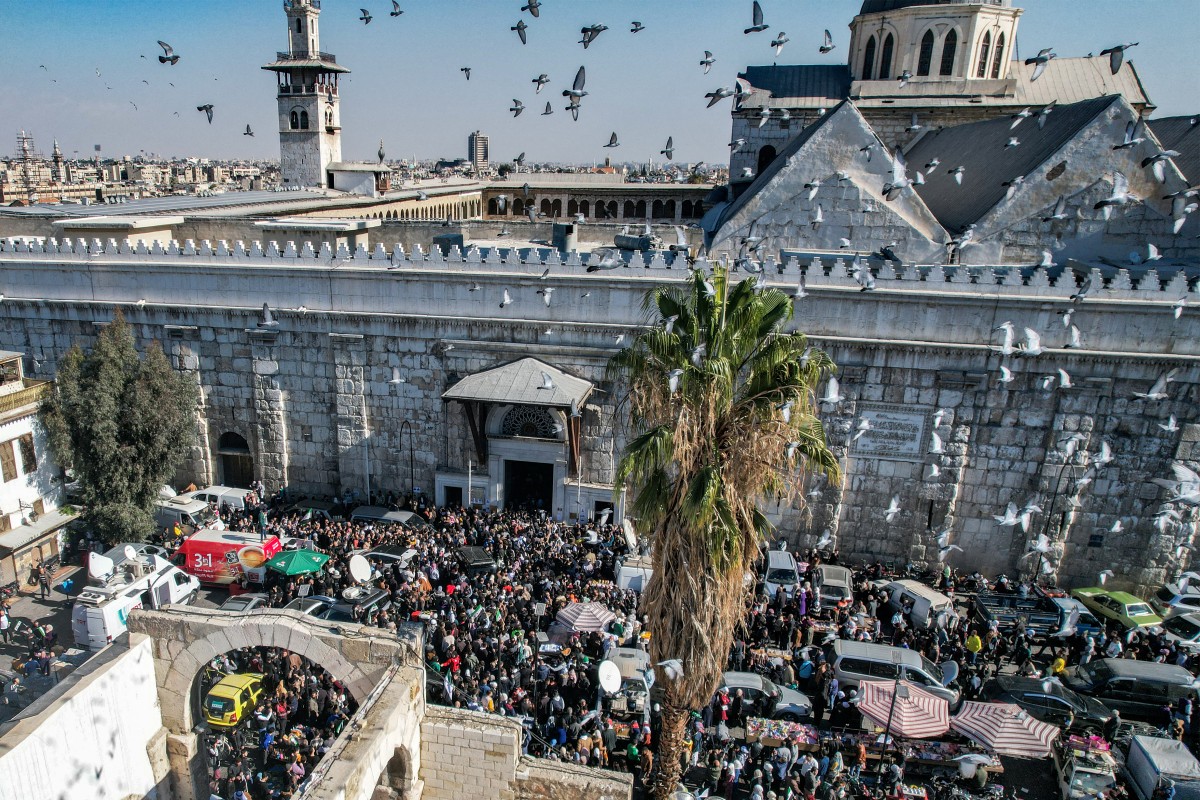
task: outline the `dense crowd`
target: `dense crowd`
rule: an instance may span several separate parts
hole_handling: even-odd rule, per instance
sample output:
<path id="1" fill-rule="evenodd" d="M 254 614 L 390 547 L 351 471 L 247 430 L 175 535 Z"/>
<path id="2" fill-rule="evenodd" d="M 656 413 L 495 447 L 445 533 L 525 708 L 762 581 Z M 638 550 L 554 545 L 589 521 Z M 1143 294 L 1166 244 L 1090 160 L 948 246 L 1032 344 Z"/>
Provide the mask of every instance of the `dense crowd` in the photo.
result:
<path id="1" fill-rule="evenodd" d="M 531 754 L 634 772 L 640 786 L 654 771 L 659 717 L 657 706 L 621 736 L 597 683 L 596 665 L 613 646 L 644 647 L 648 634 L 637 611 L 637 594 L 614 585 L 615 570 L 628 547 L 617 526 L 561 522 L 530 512 L 421 508 L 429 528 L 272 515 L 264 532 L 308 541 L 332 560 L 316 575 L 274 579 L 266 588 L 272 606 L 281 606 L 300 595 L 338 595 L 354 583 L 348 568 L 350 555 L 393 544 L 416 551 L 408 563 L 376 561 L 372 582 L 390 601 L 361 614 L 361 622 L 391 629 L 406 621 L 424 625 L 427 664 L 436 701 L 518 718 L 527 726 L 526 746 Z M 1008 627 L 978 625 L 965 602 L 924 629 L 911 625 L 905 609 L 891 608 L 881 584 L 886 569 L 879 563 L 855 571 L 854 599 L 835 608 L 820 608 L 809 578 L 823 559 L 836 561 L 837 553 L 796 554 L 806 571 L 796 591 L 756 595 L 748 600 L 745 621 L 731 650 L 728 669 L 754 671 L 806 694 L 812 705 L 812 721 L 823 731 L 826 746 L 816 754 L 802 752 L 790 741 L 775 749 L 735 738 L 732 731 L 762 710 L 738 691 L 718 693 L 707 707 L 697 710 L 688 728 L 688 781 L 729 797 L 831 799 L 863 788 L 858 779 L 866 757 L 833 745 L 844 731 L 860 728 L 853 690 L 840 688 L 822 648 L 835 638 L 882 642 L 920 652 L 934 663 L 956 662 L 963 698 L 975 699 L 986 682 L 1001 671 L 1045 678 L 1060 675 L 1070 666 L 1105 656 L 1179 663 L 1195 671 L 1197 659 L 1154 632 L 1111 629 L 1097 636 L 1078 634 L 1036 641 L 1020 620 Z M 557 611 L 576 601 L 600 601 L 618 616 L 606 632 L 559 632 L 556 646 L 546 646 Z M 1163 707 L 1160 723 L 1190 741 L 1200 735 L 1200 712 L 1193 696 Z M 494 570 L 473 571 L 455 556 L 463 546 L 484 547 L 496 564 Z M 904 780 L 903 754 L 899 749 L 877 783 L 893 786 Z M 256 511 L 229 514 L 229 526 L 254 531 L 264 524 Z M 954 577 L 946 567 L 944 574 L 928 576 L 929 582 L 953 594 Z M 1032 587 L 1009 582 L 1001 590 L 1028 593 Z"/>

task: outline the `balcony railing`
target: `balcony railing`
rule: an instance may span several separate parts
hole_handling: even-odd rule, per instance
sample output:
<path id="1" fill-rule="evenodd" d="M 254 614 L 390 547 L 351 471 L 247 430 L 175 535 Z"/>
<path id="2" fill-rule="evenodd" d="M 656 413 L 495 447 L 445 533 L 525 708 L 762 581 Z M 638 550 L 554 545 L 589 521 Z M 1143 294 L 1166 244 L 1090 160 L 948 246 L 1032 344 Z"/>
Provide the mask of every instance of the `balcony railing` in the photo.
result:
<path id="1" fill-rule="evenodd" d="M 26 406 L 38 403 L 48 394 L 52 386 L 52 381 L 39 381 L 24 379 L 25 387 L 9 394 L 0 395 L 0 414 L 6 414 Z"/>
<path id="2" fill-rule="evenodd" d="M 333 54 L 317 51 L 310 51 L 301 53 L 277 52 L 277 61 L 300 61 L 319 60 L 330 63 L 337 64 L 336 59 Z"/>
<path id="3" fill-rule="evenodd" d="M 284 84 L 279 86 L 279 91 L 281 95 L 322 94 L 332 96 L 338 95 L 337 87 L 331 84 Z"/>

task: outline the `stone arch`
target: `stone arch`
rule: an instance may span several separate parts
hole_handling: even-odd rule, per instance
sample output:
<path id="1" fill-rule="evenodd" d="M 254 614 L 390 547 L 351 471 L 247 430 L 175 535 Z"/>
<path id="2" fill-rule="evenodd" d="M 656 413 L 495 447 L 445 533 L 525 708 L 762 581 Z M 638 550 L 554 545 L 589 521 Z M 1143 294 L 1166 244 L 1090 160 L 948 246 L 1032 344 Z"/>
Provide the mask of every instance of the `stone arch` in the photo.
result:
<path id="1" fill-rule="evenodd" d="M 614 219 L 618 217 L 618 209 L 617 202 L 614 200 L 608 202 L 606 210 L 609 216 Z"/>
<path id="2" fill-rule="evenodd" d="M 589 213 L 589 203 L 586 199 L 579 202 L 579 209 L 578 213 L 582 214 L 586 217 Z"/>
<path id="3" fill-rule="evenodd" d="M 195 724 L 192 696 L 204 666 L 219 656 L 242 647 L 269 647 L 286 649 L 321 667 L 335 679 L 343 683 L 356 702 L 361 705 L 373 687 L 376 675 L 370 674 L 343 654 L 343 648 L 326 642 L 319 634 L 324 632 L 304 620 L 298 612 L 268 610 L 252 615 L 231 615 L 228 623 L 221 619 L 201 636 L 170 658 L 171 647 L 164 641 L 165 653 L 156 652 L 156 659 L 168 661 L 159 665 L 159 690 L 164 724 L 172 733 L 187 734 Z M 145 617 L 140 612 L 130 618 Z"/>
<path id="4" fill-rule="evenodd" d="M 674 219 L 676 215 L 676 201 L 673 199 L 669 199 L 665 202 L 664 209 L 666 218 L 670 219 Z"/>
<path id="5" fill-rule="evenodd" d="M 895 37 L 889 32 L 884 39 L 880 58 L 879 69 L 879 79 L 884 80 L 888 79 L 892 76 L 893 56 L 895 41 Z"/>
<path id="6" fill-rule="evenodd" d="M 639 218 L 645 218 L 647 207 L 645 199 L 637 201 L 635 205 L 635 216 Z"/>
<path id="7" fill-rule="evenodd" d="M 512 213 L 515 215 L 524 215 L 526 205 L 524 200 L 520 198 L 515 198 L 512 203 Z"/>
<path id="8" fill-rule="evenodd" d="M 488 215 L 495 215 L 499 214 L 499 206 L 497 198 L 493 197 L 488 200 Z"/>
<path id="9" fill-rule="evenodd" d="M 226 431 L 218 436 L 215 456 L 218 463 L 218 477 L 222 485 L 233 486 L 247 488 L 255 475 L 254 457 L 249 443 L 245 437 L 234 431 Z"/>
<path id="10" fill-rule="evenodd" d="M 553 215 L 553 205 L 550 199 L 544 197 L 541 201 L 539 210 L 540 214 L 549 217 Z"/>
<path id="11" fill-rule="evenodd" d="M 624 216 L 627 218 L 633 218 L 636 214 L 636 204 L 631 200 L 626 200 L 624 203 Z"/>
<path id="12" fill-rule="evenodd" d="M 577 200 L 572 198 L 568 200 L 567 207 L 567 212 L 569 216 L 574 216 L 579 213 L 579 204 Z"/>
<path id="13" fill-rule="evenodd" d="M 379 778 L 378 787 L 387 790 L 386 797 L 391 798 L 404 798 L 413 787 L 415 779 L 411 754 L 406 747 L 401 746 L 395 748 L 392 756 L 386 764 Z"/>
<path id="14" fill-rule="evenodd" d="M 595 213 L 594 215 L 596 219 L 605 219 L 607 216 L 603 202 L 597 201 L 595 204 Z M 586 211 L 582 212 L 586 214 Z"/>
<path id="15" fill-rule="evenodd" d="M 876 39 L 874 35 L 871 35 L 868 40 L 865 49 L 861 74 L 863 80 L 871 80 L 873 77 L 876 47 Z"/>
<path id="16" fill-rule="evenodd" d="M 658 200 L 654 200 L 651 207 L 651 217 L 657 219 L 662 218 L 665 214 L 664 207 L 665 209 L 664 202 L 660 199 Z"/>
<path id="17" fill-rule="evenodd" d="M 959 36 L 957 29 L 951 28 L 947 33 L 944 39 L 941 54 L 941 60 L 939 72 L 939 76 L 951 76 L 954 74 L 958 40 Z"/>
<path id="18" fill-rule="evenodd" d="M 935 41 L 936 38 L 933 29 L 927 29 L 921 39 L 919 49 L 916 75 L 922 77 L 929 76 L 931 71 L 933 60 Z"/>

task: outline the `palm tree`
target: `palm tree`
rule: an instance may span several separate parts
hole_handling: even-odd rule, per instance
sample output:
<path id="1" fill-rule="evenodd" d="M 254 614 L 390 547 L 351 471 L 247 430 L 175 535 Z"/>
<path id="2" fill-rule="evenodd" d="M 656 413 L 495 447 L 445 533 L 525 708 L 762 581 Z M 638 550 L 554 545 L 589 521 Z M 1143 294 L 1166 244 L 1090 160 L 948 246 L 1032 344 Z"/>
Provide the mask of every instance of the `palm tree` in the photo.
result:
<path id="1" fill-rule="evenodd" d="M 757 505 L 762 500 L 794 496 L 804 470 L 822 471 L 832 482 L 840 479 L 838 461 L 830 451 L 814 410 L 816 383 L 835 368 L 826 353 L 808 346 L 804 335 L 782 331 L 793 315 L 792 298 L 778 290 L 761 288 L 754 277 L 733 285 L 725 268 L 717 266 L 710 279 L 697 270 L 688 285 L 656 288 L 647 294 L 646 306 L 658 321 L 609 361 L 609 378 L 627 382 L 633 435 L 619 463 L 616 486 L 630 482 L 636 495 L 630 510 L 649 533 L 653 548 L 653 577 L 642 598 L 659 685 L 665 686 L 658 757 L 659 770 L 651 796 L 664 800 L 676 790 L 688 716 L 709 702 L 726 667 L 735 629 L 743 617 L 749 582 L 744 578 L 773 527 Z M 677 658 L 682 666 L 682 676 L 670 669 Z"/>

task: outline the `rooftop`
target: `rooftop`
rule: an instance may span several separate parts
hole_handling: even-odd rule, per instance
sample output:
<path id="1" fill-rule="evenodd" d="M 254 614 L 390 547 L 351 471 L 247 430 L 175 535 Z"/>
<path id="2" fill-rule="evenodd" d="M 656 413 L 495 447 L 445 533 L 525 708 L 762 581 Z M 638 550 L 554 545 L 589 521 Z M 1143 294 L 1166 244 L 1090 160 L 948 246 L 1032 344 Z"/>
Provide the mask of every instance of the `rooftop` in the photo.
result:
<path id="1" fill-rule="evenodd" d="M 524 358 L 519 360 L 465 377 L 442 395 L 444 400 L 472 401 L 499 404 L 516 404 L 563 408 L 575 403 L 581 406 L 593 389 L 593 384 L 534 358 Z M 549 376 L 552 385 L 547 389 L 544 376 Z"/>

